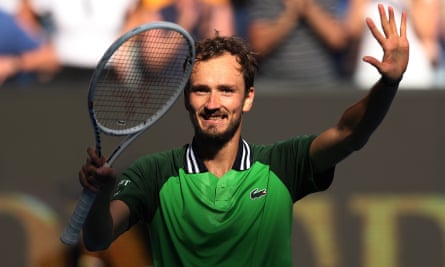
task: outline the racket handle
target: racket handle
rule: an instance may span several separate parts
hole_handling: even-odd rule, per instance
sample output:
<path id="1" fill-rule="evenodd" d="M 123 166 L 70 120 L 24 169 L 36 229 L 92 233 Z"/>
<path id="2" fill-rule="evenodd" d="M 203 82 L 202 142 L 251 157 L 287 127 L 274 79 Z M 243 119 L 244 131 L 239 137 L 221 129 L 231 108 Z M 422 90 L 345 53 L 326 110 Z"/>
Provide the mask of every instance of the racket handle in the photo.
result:
<path id="1" fill-rule="evenodd" d="M 77 205 L 74 210 L 67 225 L 61 235 L 60 239 L 65 245 L 73 246 L 77 244 L 79 240 L 81 230 L 87 217 L 92 205 L 95 201 L 96 195 L 95 193 L 87 189 L 83 189 L 78 201 Z"/>

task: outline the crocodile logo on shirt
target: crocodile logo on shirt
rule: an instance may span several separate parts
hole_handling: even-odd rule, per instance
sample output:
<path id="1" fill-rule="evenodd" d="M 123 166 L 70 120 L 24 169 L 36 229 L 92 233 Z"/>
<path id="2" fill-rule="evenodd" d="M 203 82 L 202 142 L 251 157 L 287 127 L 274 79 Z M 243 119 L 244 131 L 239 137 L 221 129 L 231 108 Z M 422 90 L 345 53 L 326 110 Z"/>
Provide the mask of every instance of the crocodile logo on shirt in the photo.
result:
<path id="1" fill-rule="evenodd" d="M 262 189 L 260 190 L 257 188 L 254 189 L 254 190 L 250 192 L 250 199 L 254 200 L 262 197 L 266 195 L 267 194 L 266 189 Z"/>

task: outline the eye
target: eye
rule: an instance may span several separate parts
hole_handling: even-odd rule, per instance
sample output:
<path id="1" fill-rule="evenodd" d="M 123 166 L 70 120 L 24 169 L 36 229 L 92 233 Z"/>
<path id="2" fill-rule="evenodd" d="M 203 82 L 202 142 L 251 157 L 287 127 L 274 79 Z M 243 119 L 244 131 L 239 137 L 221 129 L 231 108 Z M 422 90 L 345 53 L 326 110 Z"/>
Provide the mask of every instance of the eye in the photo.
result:
<path id="1" fill-rule="evenodd" d="M 191 92 L 195 93 L 202 94 L 209 92 L 210 89 L 208 87 L 204 86 L 194 86 L 192 87 L 191 88 Z"/>
<path id="2" fill-rule="evenodd" d="M 222 86 L 221 85 L 220 90 L 224 95 L 231 94 L 235 91 L 232 87 L 228 86 Z"/>

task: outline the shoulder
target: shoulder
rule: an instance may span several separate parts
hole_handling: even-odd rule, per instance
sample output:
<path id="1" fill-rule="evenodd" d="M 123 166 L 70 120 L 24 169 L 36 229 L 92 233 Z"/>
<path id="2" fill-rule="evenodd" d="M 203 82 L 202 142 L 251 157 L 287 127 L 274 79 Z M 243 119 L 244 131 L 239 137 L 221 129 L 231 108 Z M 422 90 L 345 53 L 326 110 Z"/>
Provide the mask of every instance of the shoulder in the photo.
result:
<path id="1" fill-rule="evenodd" d="M 184 164 L 185 157 L 186 145 L 184 146 L 175 148 L 165 151 L 147 154 L 139 158 L 130 165 L 129 169 L 139 173 L 140 174 L 150 174 L 150 176 L 157 175 L 163 176 L 166 175 L 171 175 L 177 173 L 180 168 L 183 168 Z"/>
<path id="2" fill-rule="evenodd" d="M 147 154 L 137 159 L 134 164 L 177 164 L 182 163 L 184 162 L 184 158 L 185 152 L 187 146 L 185 145 L 186 146 L 179 147 L 164 151 Z"/>
<path id="3" fill-rule="evenodd" d="M 261 145 L 255 144 L 249 144 L 251 150 L 254 155 L 260 155 L 266 153 L 273 153 L 284 150 L 299 150 L 304 148 L 308 148 L 317 135 L 303 135 L 295 137 L 289 139 L 281 140 L 268 145 L 262 144 Z"/>
<path id="4" fill-rule="evenodd" d="M 278 141 L 274 143 L 266 145 L 256 145 L 252 144 L 250 145 L 253 162 L 260 162 L 264 164 L 269 165 L 273 170 L 292 168 L 297 165 L 303 165 L 308 163 L 309 153 L 311 143 L 315 139 L 316 135 L 304 135 L 289 139 Z"/>
<path id="5" fill-rule="evenodd" d="M 166 151 L 153 153 L 142 156 L 137 159 L 132 163 L 122 172 L 121 179 L 126 180 L 131 180 L 135 183 L 142 185 L 161 184 L 165 182 L 170 177 L 174 177 L 178 175 L 179 171 L 184 165 L 184 158 L 185 148 L 181 147 Z"/>

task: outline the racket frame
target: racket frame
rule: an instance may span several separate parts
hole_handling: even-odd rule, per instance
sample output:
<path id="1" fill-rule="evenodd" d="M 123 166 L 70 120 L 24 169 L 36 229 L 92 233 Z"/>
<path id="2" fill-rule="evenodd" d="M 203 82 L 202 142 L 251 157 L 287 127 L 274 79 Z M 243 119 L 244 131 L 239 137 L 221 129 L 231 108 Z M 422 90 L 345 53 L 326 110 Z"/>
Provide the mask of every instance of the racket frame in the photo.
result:
<path id="1" fill-rule="evenodd" d="M 101 133 L 111 136 L 126 136 L 110 155 L 106 163 L 110 167 L 120 154 L 139 136 L 166 114 L 171 108 L 177 100 L 187 84 L 192 71 L 195 55 L 194 40 L 187 31 L 175 23 L 162 21 L 143 24 L 127 32 L 117 39 L 105 52 L 103 56 L 98 63 L 90 81 L 88 96 L 88 108 L 89 116 L 93 126 L 96 144 L 96 148 L 99 155 L 101 154 Z M 96 119 L 94 107 L 94 95 L 95 87 L 102 71 L 105 67 L 114 53 L 123 44 L 131 38 L 139 34 L 154 29 L 162 29 L 173 30 L 181 34 L 185 39 L 189 45 L 190 51 L 190 55 L 184 65 L 185 71 L 183 75 L 187 78 L 182 80 L 175 93 L 156 113 L 151 116 L 143 123 L 131 128 L 122 130 L 113 130 L 103 126 Z M 80 238 L 80 232 L 97 195 L 84 187 L 77 204 L 67 225 L 61 234 L 60 239 L 65 245 L 72 246 L 76 245 Z"/>

